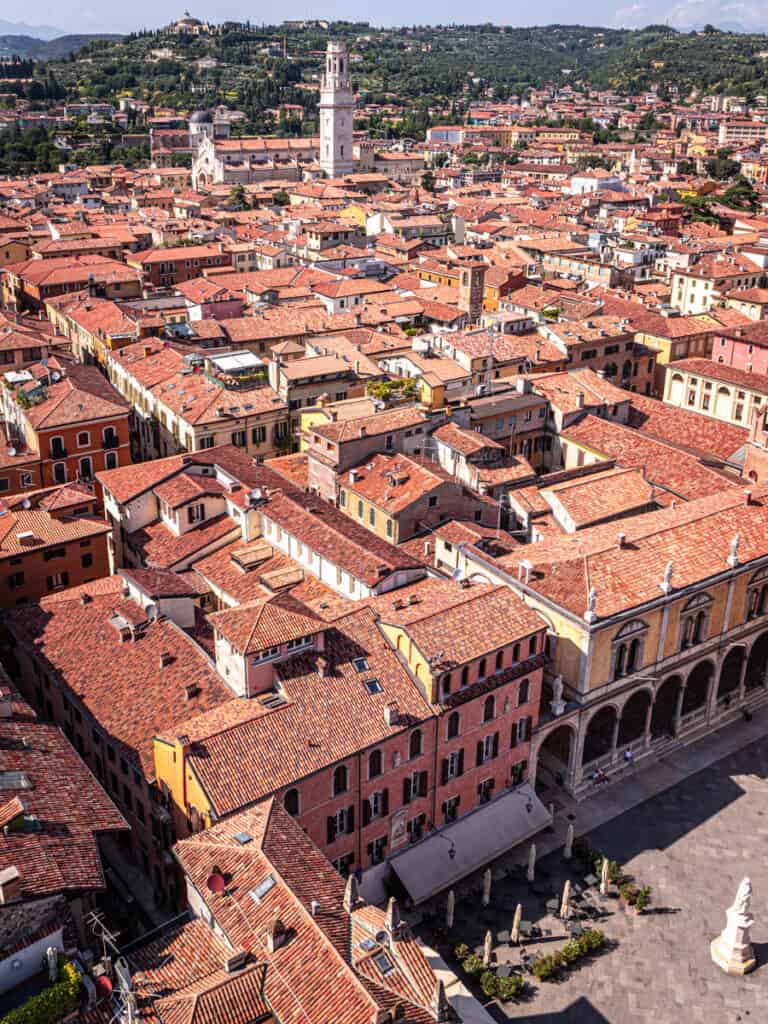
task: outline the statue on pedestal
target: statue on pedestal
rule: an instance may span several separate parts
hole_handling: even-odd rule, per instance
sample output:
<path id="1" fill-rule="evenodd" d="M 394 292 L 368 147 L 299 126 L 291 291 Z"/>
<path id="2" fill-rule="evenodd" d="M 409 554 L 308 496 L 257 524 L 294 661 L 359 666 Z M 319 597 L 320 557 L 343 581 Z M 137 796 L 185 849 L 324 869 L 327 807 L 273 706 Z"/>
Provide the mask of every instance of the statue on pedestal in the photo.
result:
<path id="1" fill-rule="evenodd" d="M 553 715 L 557 717 L 563 713 L 565 709 L 565 703 L 563 700 L 563 678 L 561 674 L 555 676 L 552 685 L 552 690 L 553 698 L 550 704 L 550 708 Z"/>
<path id="2" fill-rule="evenodd" d="M 726 925 L 721 934 L 711 942 L 711 954 L 713 961 L 727 973 L 733 975 L 744 975 L 755 968 L 756 960 L 750 937 L 750 930 L 753 923 L 750 913 L 752 891 L 751 880 L 745 877 L 740 884 L 733 904 L 726 912 Z"/>

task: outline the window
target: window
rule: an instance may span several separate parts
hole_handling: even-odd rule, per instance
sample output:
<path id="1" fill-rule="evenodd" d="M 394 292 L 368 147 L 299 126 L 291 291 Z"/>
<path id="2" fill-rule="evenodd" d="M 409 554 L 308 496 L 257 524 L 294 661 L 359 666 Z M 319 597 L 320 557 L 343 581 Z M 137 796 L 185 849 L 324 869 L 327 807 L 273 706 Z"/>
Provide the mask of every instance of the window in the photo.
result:
<path id="1" fill-rule="evenodd" d="M 204 519 L 205 507 L 203 503 L 197 503 L 199 504 L 192 505 L 188 507 L 187 514 L 188 523 L 191 524 L 202 521 Z"/>
<path id="2" fill-rule="evenodd" d="M 371 820 L 385 817 L 389 812 L 388 788 L 372 793 L 363 803 L 363 826 L 367 825 Z"/>
<path id="3" fill-rule="evenodd" d="M 435 495 L 433 495 L 428 497 L 428 507 L 436 507 L 438 503 L 438 497 Z"/>
<path id="4" fill-rule="evenodd" d="M 388 538 L 392 538 L 393 534 L 393 523 L 391 519 L 387 517 L 386 524 L 386 534 Z"/>
<path id="5" fill-rule="evenodd" d="M 88 481 L 93 478 L 93 472 L 92 461 L 90 457 L 84 457 L 79 460 L 79 473 L 80 479 Z"/>
<path id="6" fill-rule="evenodd" d="M 345 490 L 341 490 L 339 496 L 339 505 L 342 509 L 346 506 L 347 500 L 347 495 Z"/>
<path id="7" fill-rule="evenodd" d="M 418 798 L 427 796 L 428 774 L 426 771 L 418 771 L 404 778 L 403 783 L 403 797 L 402 804 L 408 804 L 413 800 Z"/>
<path id="8" fill-rule="evenodd" d="M 497 732 L 486 736 L 481 740 L 477 740 L 476 757 L 476 765 L 479 766 L 493 759 L 498 756 L 499 733 Z"/>
<path id="9" fill-rule="evenodd" d="M 409 758 L 412 759 L 419 757 L 422 753 L 422 734 L 421 730 L 417 729 L 411 733 L 409 740 Z"/>
<path id="10" fill-rule="evenodd" d="M 66 457 L 66 450 L 63 437 L 59 436 L 51 437 L 50 446 L 51 456 L 54 460 Z"/>
<path id="11" fill-rule="evenodd" d="M 461 687 L 466 687 L 468 683 L 468 672 L 469 674 L 468 666 L 464 666 L 461 673 Z"/>
<path id="12" fill-rule="evenodd" d="M 88 447 L 90 444 L 90 433 L 86 431 L 82 431 L 77 434 L 77 444 L 79 448 Z"/>
<path id="13" fill-rule="evenodd" d="M 441 784 L 444 784 L 450 780 L 458 777 L 462 775 L 464 770 L 464 751 L 462 749 L 452 752 L 442 760 L 441 771 Z"/>
<path id="14" fill-rule="evenodd" d="M 299 813 L 299 791 L 295 788 L 291 788 L 285 793 L 284 800 L 284 805 L 285 809 L 291 816 L 296 817 Z"/>
<path id="15" fill-rule="evenodd" d="M 49 548 L 43 552 L 43 560 L 48 561 L 63 557 L 65 557 L 65 548 L 61 547 Z"/>
<path id="16" fill-rule="evenodd" d="M 367 850 L 371 866 L 382 863 L 386 854 L 387 836 L 382 836 L 367 844 Z M 382 952 L 376 955 L 374 960 L 384 976 L 394 970 L 394 966 L 387 954 Z"/>
<path id="17" fill-rule="evenodd" d="M 251 433 L 252 443 L 258 445 L 263 444 L 266 440 L 266 427 L 262 426 L 253 427 Z"/>
<path id="18" fill-rule="evenodd" d="M 47 577 L 47 586 L 49 590 L 59 589 L 68 586 L 69 582 L 69 576 L 68 572 L 62 572 Z"/>
<path id="19" fill-rule="evenodd" d="M 364 685 L 367 691 L 371 695 L 378 694 L 383 692 L 383 687 L 378 679 L 369 679 L 364 681 Z"/>
<path id="20" fill-rule="evenodd" d="M 457 819 L 460 802 L 460 796 L 457 795 L 443 802 L 442 809 L 443 822 L 447 824 Z"/>
<path id="21" fill-rule="evenodd" d="M 528 703 L 530 696 L 530 683 L 529 679 L 523 679 L 520 683 L 518 693 L 517 706 L 520 707 Z"/>
<path id="22" fill-rule="evenodd" d="M 340 765 L 334 770 L 333 779 L 332 795 L 335 797 L 348 791 L 348 768 L 344 765 Z"/>
<path id="23" fill-rule="evenodd" d="M 644 659 L 644 650 L 648 627 L 642 620 L 634 620 L 620 629 L 614 639 L 612 647 L 612 669 L 611 678 L 615 680 L 635 672 L 642 667 Z"/>
<path id="24" fill-rule="evenodd" d="M 495 784 L 495 780 L 491 778 L 482 781 L 478 786 L 478 793 L 479 803 L 482 804 L 489 802 L 492 797 Z"/>
<path id="25" fill-rule="evenodd" d="M 24 585 L 25 577 L 24 572 L 20 571 L 11 574 L 7 577 L 8 585 L 11 590 L 19 589 Z"/>
<path id="26" fill-rule="evenodd" d="M 495 671 L 500 672 L 503 668 L 503 651 L 498 651 L 496 655 L 495 664 Z"/>
<path id="27" fill-rule="evenodd" d="M 231 436 L 232 444 L 238 447 L 245 447 L 246 443 L 246 434 L 244 430 L 233 431 Z"/>
<path id="28" fill-rule="evenodd" d="M 699 594 L 689 600 L 684 607 L 681 614 L 680 627 L 680 638 L 679 649 L 683 650 L 703 642 L 707 637 L 710 613 L 711 613 L 712 599 L 708 594 Z"/>
<path id="29" fill-rule="evenodd" d="M 22 472 L 20 475 L 20 483 L 21 487 L 31 487 L 33 482 L 32 474 L 28 472 Z M 6 481 L 0 480 L 0 490 L 4 490 L 8 489 L 7 479 Z M 5 482 L 5 487 L 1 486 Z"/>
<path id="30" fill-rule="evenodd" d="M 376 517 L 376 513 L 374 508 L 370 506 L 369 511 L 369 524 L 371 527 L 375 527 Z"/>
<path id="31" fill-rule="evenodd" d="M 357 511 L 358 518 L 362 519 L 364 515 L 364 508 L 362 500 L 358 500 Z"/>
<path id="32" fill-rule="evenodd" d="M 489 695 L 484 702 L 482 722 L 485 723 L 492 721 L 495 716 L 495 698 L 493 695 Z"/>
<path id="33" fill-rule="evenodd" d="M 526 742 L 530 738 L 532 723 L 532 719 L 529 715 L 517 720 L 512 729 L 511 738 L 511 747 L 515 747 L 520 743 Z"/>
<path id="34" fill-rule="evenodd" d="M 67 470 L 66 463 L 58 462 L 53 464 L 53 474 L 54 482 L 58 484 L 67 483 Z"/>
<path id="35" fill-rule="evenodd" d="M 516 643 L 513 647 L 513 651 L 512 658 L 513 663 L 518 663 L 520 660 L 520 644 Z"/>
<path id="36" fill-rule="evenodd" d="M 529 656 L 533 656 L 537 650 L 537 638 L 535 635 L 530 638 L 528 648 L 529 646 L 528 652 Z"/>
<path id="37" fill-rule="evenodd" d="M 327 817 L 327 840 L 329 844 L 334 842 L 339 835 L 349 834 L 354 831 L 354 806 L 340 809 L 334 814 Z"/>
<path id="38" fill-rule="evenodd" d="M 214 446 L 214 438 L 211 436 L 207 436 L 199 438 L 198 446 L 200 450 L 211 448 Z"/>
<path id="39" fill-rule="evenodd" d="M 381 776 L 383 771 L 383 756 L 381 750 L 377 749 L 371 752 L 368 759 L 368 778 L 371 779 Z"/>
<path id="40" fill-rule="evenodd" d="M 747 590 L 747 612 L 746 617 L 748 621 L 765 614 L 768 610 L 768 569 L 761 569 L 752 576 Z"/>
<path id="41" fill-rule="evenodd" d="M 114 469 L 118 467 L 119 463 L 119 457 L 117 452 L 112 451 L 105 453 L 105 469 Z"/>
<path id="42" fill-rule="evenodd" d="M 423 813 L 413 818 L 408 820 L 406 826 L 409 842 L 413 843 L 418 841 L 422 836 L 424 832 L 426 824 L 426 815 Z"/>
<path id="43" fill-rule="evenodd" d="M 441 693 L 443 698 L 444 698 L 450 695 L 452 686 L 452 677 L 450 673 L 445 673 L 441 679 Z"/>
<path id="44" fill-rule="evenodd" d="M 262 650 L 256 653 L 253 657 L 253 664 L 257 664 L 260 662 L 270 659 L 279 655 L 280 653 L 280 648 L 279 645 Z"/>
<path id="45" fill-rule="evenodd" d="M 90 568 L 93 564 L 93 554 L 89 552 L 81 556 L 81 566 L 84 568 Z"/>
<path id="46" fill-rule="evenodd" d="M 369 667 L 366 657 L 360 656 L 352 659 L 353 666 L 358 673 L 369 671 Z"/>
<path id="47" fill-rule="evenodd" d="M 458 737 L 460 730 L 460 716 L 458 711 L 454 711 L 448 716 L 447 725 L 447 730 L 446 735 L 449 740 Z"/>

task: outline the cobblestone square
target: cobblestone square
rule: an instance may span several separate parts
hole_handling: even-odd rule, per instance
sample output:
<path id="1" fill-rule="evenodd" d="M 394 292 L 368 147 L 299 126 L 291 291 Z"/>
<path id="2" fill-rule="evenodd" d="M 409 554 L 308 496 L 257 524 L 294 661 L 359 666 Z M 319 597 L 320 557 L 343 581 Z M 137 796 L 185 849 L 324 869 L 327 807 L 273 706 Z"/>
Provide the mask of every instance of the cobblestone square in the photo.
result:
<path id="1" fill-rule="evenodd" d="M 596 924 L 616 946 L 556 983 L 534 981 L 530 999 L 505 1006 L 509 1019 L 539 1024 L 731 1024 L 768 1021 L 768 738 L 758 740 L 588 833 L 589 844 L 616 859 L 639 884 L 649 884 L 653 890 L 651 909 L 642 916 L 623 910 L 615 896 L 604 901 L 605 916 Z M 481 911 L 479 899 L 463 899 L 457 906 L 455 934 L 476 947 L 487 930 L 509 929 L 516 901 L 524 903 L 524 917 L 542 925 L 543 937 L 527 946 L 536 956 L 559 949 L 566 940 L 562 923 L 546 915 L 544 902 L 560 891 L 567 872 L 559 850 L 542 859 L 537 868 L 538 895 L 534 896 L 520 875 L 494 881 L 491 909 Z M 725 913 L 744 874 L 753 881 L 753 937 L 758 959 L 758 970 L 741 979 L 726 976 L 710 960 L 709 943 L 725 926 Z M 499 959 L 519 964 L 519 952 L 500 945 Z M 508 1019 L 496 1007 L 488 1006 L 496 1020 Z"/>

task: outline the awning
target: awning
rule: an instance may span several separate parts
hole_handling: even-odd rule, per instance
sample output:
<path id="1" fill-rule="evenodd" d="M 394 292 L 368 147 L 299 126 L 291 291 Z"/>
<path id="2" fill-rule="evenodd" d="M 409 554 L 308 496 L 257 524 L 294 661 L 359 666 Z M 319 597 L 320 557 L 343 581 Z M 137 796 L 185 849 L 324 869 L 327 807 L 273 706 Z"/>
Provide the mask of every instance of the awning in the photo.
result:
<path id="1" fill-rule="evenodd" d="M 551 823 L 549 811 L 535 794 L 530 784 L 526 783 L 469 813 L 457 821 L 413 846 L 408 847 L 390 858 L 390 864 L 415 904 L 421 903 L 452 885 L 537 833 Z"/>

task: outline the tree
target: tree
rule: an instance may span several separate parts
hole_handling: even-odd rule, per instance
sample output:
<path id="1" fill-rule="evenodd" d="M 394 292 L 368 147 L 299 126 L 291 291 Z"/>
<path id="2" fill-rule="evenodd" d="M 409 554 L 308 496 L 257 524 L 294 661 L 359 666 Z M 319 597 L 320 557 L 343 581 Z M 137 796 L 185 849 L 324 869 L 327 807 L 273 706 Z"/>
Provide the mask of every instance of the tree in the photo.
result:
<path id="1" fill-rule="evenodd" d="M 287 206 L 290 202 L 289 194 L 284 190 L 278 190 L 273 193 L 272 198 L 274 205 L 279 206 Z"/>
<path id="2" fill-rule="evenodd" d="M 421 185 L 424 190 L 431 193 L 435 191 L 435 178 L 434 174 L 431 170 L 427 170 L 421 177 Z"/>
<path id="3" fill-rule="evenodd" d="M 239 210 L 245 209 L 248 205 L 244 187 L 242 184 L 235 184 L 230 188 L 229 201 L 230 205 Z"/>

